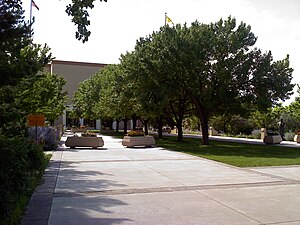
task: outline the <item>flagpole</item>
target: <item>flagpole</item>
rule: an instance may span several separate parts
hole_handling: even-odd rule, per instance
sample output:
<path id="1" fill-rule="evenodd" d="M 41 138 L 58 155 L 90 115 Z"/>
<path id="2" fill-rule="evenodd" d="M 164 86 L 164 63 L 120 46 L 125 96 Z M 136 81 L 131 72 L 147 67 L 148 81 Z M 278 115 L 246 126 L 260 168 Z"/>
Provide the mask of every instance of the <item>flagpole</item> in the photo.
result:
<path id="1" fill-rule="evenodd" d="M 165 27 L 167 23 L 167 11 L 165 14 Z"/>
<path id="2" fill-rule="evenodd" d="M 30 25 L 31 27 L 32 17 L 32 0 L 30 0 Z"/>

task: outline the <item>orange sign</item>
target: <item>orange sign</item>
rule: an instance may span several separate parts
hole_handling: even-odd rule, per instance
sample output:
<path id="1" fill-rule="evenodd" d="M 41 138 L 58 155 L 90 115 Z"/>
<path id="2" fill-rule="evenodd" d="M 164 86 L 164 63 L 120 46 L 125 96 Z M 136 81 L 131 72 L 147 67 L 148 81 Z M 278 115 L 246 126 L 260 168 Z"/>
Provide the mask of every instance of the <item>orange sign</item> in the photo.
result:
<path id="1" fill-rule="evenodd" d="M 39 115 L 30 114 L 30 116 L 29 114 L 27 118 L 28 122 L 28 126 L 45 126 L 45 116 L 41 114 Z"/>

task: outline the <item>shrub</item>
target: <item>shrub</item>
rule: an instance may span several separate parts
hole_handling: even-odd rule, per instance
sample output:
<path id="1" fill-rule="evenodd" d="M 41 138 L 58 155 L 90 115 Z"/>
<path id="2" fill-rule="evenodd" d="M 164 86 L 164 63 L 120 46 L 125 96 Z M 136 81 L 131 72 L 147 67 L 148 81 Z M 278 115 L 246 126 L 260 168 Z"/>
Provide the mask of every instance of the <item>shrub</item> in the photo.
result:
<path id="1" fill-rule="evenodd" d="M 98 130 L 87 130 L 87 132 L 92 133 L 100 133 L 100 131 Z"/>
<path id="2" fill-rule="evenodd" d="M 144 136 L 144 132 L 140 130 L 133 131 L 133 130 L 127 133 L 129 134 L 126 135 L 131 136 Z"/>
<path id="3" fill-rule="evenodd" d="M 97 137 L 97 134 L 95 133 L 89 132 L 85 132 L 81 134 L 81 136 L 86 137 Z"/>
<path id="4" fill-rule="evenodd" d="M 24 138 L 17 137 L 13 138 L 9 138 L 2 136 L 0 136 L 0 208 L 0 224 L 7 224 L 9 220 L 8 219 L 12 212 L 16 204 L 24 195 L 28 195 L 29 191 L 30 193 L 34 187 L 34 183 L 37 178 L 42 174 L 45 164 L 45 159 L 43 151 L 41 147 L 31 142 Z"/>
<path id="5" fill-rule="evenodd" d="M 294 139 L 295 133 L 287 132 L 286 134 L 285 132 L 284 138 L 289 141 L 294 141 Z"/>
<path id="6" fill-rule="evenodd" d="M 38 127 L 38 137 L 39 143 L 43 145 L 44 150 L 52 150 L 56 148 L 58 144 L 58 140 L 60 139 L 58 132 L 57 134 L 58 130 L 56 128 L 52 127 L 47 127 L 47 126 L 45 127 Z M 28 137 L 33 141 L 35 141 L 36 137 L 36 128 L 34 127 L 32 127 L 28 129 Z"/>
<path id="7" fill-rule="evenodd" d="M 260 139 L 261 137 L 261 131 L 259 130 L 253 130 L 251 134 L 254 139 Z"/>

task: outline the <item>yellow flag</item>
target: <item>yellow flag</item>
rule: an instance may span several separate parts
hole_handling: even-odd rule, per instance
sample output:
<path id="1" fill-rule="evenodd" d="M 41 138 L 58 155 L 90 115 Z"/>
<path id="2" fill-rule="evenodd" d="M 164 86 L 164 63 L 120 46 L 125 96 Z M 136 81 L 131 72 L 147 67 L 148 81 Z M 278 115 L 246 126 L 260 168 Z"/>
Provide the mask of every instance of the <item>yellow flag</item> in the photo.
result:
<path id="1" fill-rule="evenodd" d="M 172 20 L 167 16 L 166 17 L 166 22 L 168 23 L 172 23 L 174 27 L 174 24 Z"/>

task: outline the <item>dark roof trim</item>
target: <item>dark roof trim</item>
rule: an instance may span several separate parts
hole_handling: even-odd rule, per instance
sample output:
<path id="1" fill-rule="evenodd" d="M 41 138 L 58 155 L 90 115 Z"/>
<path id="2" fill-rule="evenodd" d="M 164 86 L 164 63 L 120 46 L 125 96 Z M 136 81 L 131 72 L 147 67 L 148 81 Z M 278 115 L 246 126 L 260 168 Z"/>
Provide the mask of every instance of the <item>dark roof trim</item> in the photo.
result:
<path id="1" fill-rule="evenodd" d="M 53 60 L 49 63 L 52 65 L 58 64 L 69 65 L 85 66 L 103 67 L 104 67 L 108 65 L 108 64 L 95 63 L 85 62 L 79 62 L 71 61 L 57 60 Z"/>

